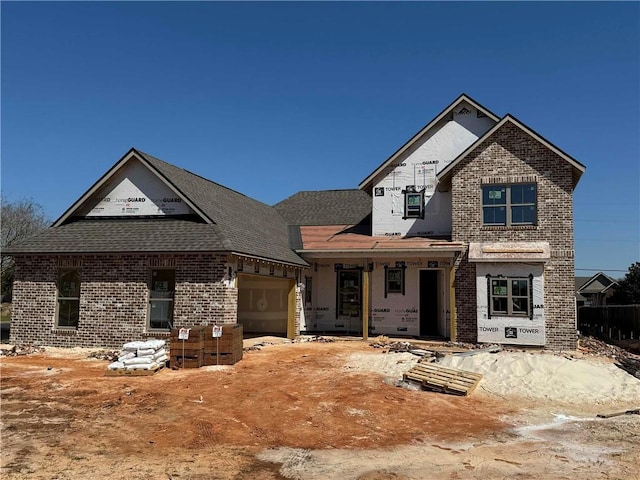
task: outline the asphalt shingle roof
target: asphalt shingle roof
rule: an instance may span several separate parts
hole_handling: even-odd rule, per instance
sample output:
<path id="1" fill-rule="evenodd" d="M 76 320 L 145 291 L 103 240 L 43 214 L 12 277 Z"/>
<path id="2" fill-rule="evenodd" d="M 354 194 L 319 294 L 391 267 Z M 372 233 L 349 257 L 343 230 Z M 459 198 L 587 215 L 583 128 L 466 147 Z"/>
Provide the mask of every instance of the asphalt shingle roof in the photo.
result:
<path id="1" fill-rule="evenodd" d="M 355 189 L 347 190 L 305 191 L 297 193 L 278 203 L 274 207 L 290 225 L 310 226 L 333 225 L 355 225 L 364 221 L 371 213 L 372 199 L 365 191 Z"/>
<path id="2" fill-rule="evenodd" d="M 222 242 L 230 251 L 302 265 L 308 264 L 289 248 L 287 225 L 277 210 L 261 202 L 142 152 L 138 151 L 141 156 L 162 174 L 218 226 L 218 234 Z"/>
<path id="3" fill-rule="evenodd" d="M 228 251 L 298 265 L 308 264 L 289 248 L 287 223 L 274 208 L 235 191 L 137 150 L 131 149 L 161 175 L 183 196 L 189 200 L 213 224 L 174 218 L 136 219 L 131 218 L 79 220 L 73 218 L 59 226 L 52 227 L 41 234 L 11 248 L 7 253 L 27 253 L 66 252 L 71 253 L 90 252 L 137 251 L 169 252 L 190 251 Z"/>
<path id="4" fill-rule="evenodd" d="M 187 220 L 162 218 L 160 219 L 91 219 L 74 221 L 57 227 L 52 227 L 22 242 L 18 246 L 8 249 L 8 253 L 36 254 L 41 253 L 79 253 L 174 252 L 188 251 L 195 252 L 209 252 L 226 250 L 216 234 L 216 226 Z"/>

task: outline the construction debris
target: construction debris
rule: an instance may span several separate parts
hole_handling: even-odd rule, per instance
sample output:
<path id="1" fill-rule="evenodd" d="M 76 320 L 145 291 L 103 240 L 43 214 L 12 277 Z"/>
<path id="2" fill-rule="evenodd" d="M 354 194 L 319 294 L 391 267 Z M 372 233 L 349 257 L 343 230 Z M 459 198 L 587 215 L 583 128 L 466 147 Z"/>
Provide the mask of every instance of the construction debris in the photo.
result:
<path id="1" fill-rule="evenodd" d="M 624 411 L 617 412 L 606 414 L 597 414 L 598 419 L 599 418 L 610 418 L 623 415 L 630 415 L 634 414 L 636 415 L 640 415 L 640 408 L 636 409 L 632 409 Z"/>
<path id="2" fill-rule="evenodd" d="M 21 345 L 19 346 L 15 345 L 8 349 L 0 348 L 0 356 L 19 356 L 35 354 L 41 353 L 45 352 L 45 349 L 46 348 L 32 345 Z"/>
<path id="3" fill-rule="evenodd" d="M 327 343 L 331 343 L 335 342 L 335 339 L 327 337 L 323 337 L 318 335 L 308 337 L 306 336 L 301 336 L 296 338 L 291 342 L 294 343 L 303 343 L 308 342 Z"/>
<path id="4" fill-rule="evenodd" d="M 624 370 L 628 373 L 639 379 L 640 379 L 640 358 L 629 356 L 630 357 L 620 359 L 616 364 L 619 367 Z"/>
<path id="5" fill-rule="evenodd" d="M 578 340 L 577 350 L 586 355 L 603 356 L 614 359 L 625 358 L 633 354 L 620 347 L 607 343 L 594 337 L 590 337 L 580 337 Z"/>
<path id="6" fill-rule="evenodd" d="M 98 351 L 93 351 L 86 357 L 92 359 L 105 360 L 110 362 L 114 362 L 118 360 L 119 356 L 119 351 L 115 350 L 102 350 Z"/>

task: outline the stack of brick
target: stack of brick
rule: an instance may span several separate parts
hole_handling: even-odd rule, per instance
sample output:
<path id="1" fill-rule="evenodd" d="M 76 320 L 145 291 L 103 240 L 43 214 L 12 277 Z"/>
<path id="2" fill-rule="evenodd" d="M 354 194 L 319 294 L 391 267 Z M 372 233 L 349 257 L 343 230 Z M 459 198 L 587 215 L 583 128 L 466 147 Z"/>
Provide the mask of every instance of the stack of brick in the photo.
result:
<path id="1" fill-rule="evenodd" d="M 168 359 L 165 349 L 165 340 L 153 340 L 131 342 L 124 344 L 118 355 L 118 360 L 112 363 L 108 367 L 109 370 L 156 370 L 164 365 Z"/>
<path id="2" fill-rule="evenodd" d="M 231 365 L 236 363 L 242 359 L 243 355 L 243 329 L 241 324 L 229 324 L 227 325 L 221 325 L 222 329 L 222 336 L 217 338 L 213 337 L 213 326 L 208 326 L 204 327 L 204 366 L 215 365 Z"/>
<path id="3" fill-rule="evenodd" d="M 171 332 L 170 351 L 170 364 L 171 368 L 201 368 L 204 364 L 204 327 L 199 326 L 189 328 L 188 338 L 183 340 L 179 338 L 180 328 L 173 328 Z"/>

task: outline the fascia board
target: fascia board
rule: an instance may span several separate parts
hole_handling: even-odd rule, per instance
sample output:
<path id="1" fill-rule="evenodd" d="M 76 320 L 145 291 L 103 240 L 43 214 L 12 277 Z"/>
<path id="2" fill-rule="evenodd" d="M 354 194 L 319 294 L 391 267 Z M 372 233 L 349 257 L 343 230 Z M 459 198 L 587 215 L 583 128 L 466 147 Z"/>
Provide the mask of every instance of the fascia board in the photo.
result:
<path id="1" fill-rule="evenodd" d="M 525 133 L 555 153 L 569 163 L 577 174 L 574 178 L 576 184 L 582 174 L 586 171 L 586 167 L 547 140 L 536 132 L 525 125 L 508 113 L 504 118 L 497 123 L 493 128 L 486 132 L 483 136 L 479 138 L 438 174 L 437 179 L 442 182 L 447 178 L 455 166 L 461 162 L 465 158 L 483 142 L 508 122 L 517 127 Z"/>
<path id="2" fill-rule="evenodd" d="M 215 222 L 191 201 L 187 195 L 183 192 L 150 163 L 138 152 L 134 149 L 132 149 L 136 154 L 136 158 L 152 172 L 160 180 L 169 188 L 179 195 L 191 209 L 195 212 L 204 220 L 209 224 L 215 224 Z"/>
<path id="3" fill-rule="evenodd" d="M 418 255 L 427 255 L 435 257 L 452 257 L 454 253 L 461 252 L 466 248 L 462 246 L 450 247 L 439 247 L 435 249 L 384 249 L 344 250 L 323 249 L 317 250 L 299 250 L 296 252 L 304 257 L 313 258 L 324 258 L 328 256 L 332 257 L 349 258 L 356 258 L 363 257 L 372 258 L 394 256 L 405 255 L 410 254 L 415 256 Z"/>
<path id="4" fill-rule="evenodd" d="M 132 159 L 138 160 L 146 167 L 161 181 L 185 200 L 185 202 L 191 208 L 209 224 L 215 223 L 207 216 L 182 192 L 159 172 L 148 162 L 144 158 L 133 146 L 122 158 L 103 175 L 75 202 L 50 226 L 55 227 L 62 225 L 67 220 L 90 198 L 101 188 L 122 168 Z"/>
<path id="5" fill-rule="evenodd" d="M 295 263 L 286 261 L 252 255 L 235 251 L 231 251 L 230 254 L 237 257 L 240 257 L 255 261 L 259 261 L 271 263 L 284 265 L 297 268 L 304 268 L 310 266 L 304 259 L 300 259 L 302 263 Z"/>
<path id="6" fill-rule="evenodd" d="M 52 224 L 52 227 L 56 227 L 61 225 L 86 201 L 95 193 L 125 164 L 132 158 L 135 153 L 135 149 L 131 148 L 123 157 L 104 174 L 76 201 Z"/>

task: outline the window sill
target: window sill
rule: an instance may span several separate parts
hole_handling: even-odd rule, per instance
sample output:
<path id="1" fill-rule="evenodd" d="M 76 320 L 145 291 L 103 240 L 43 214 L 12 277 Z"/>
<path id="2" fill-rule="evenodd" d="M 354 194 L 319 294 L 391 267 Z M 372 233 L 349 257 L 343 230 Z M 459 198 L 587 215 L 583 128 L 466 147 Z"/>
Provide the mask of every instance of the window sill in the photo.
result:
<path id="1" fill-rule="evenodd" d="M 515 231 L 522 230 L 528 230 L 530 231 L 538 229 L 538 225 L 513 225 L 509 226 L 501 225 L 484 225 L 481 227 L 481 231 L 502 231 L 517 230 Z"/>
<path id="2" fill-rule="evenodd" d="M 67 328 L 63 327 L 55 327 L 52 329 L 52 333 L 56 334 L 69 335 L 77 335 L 78 332 L 76 328 L 71 327 Z"/>
<path id="3" fill-rule="evenodd" d="M 167 330 L 158 330 L 156 331 L 150 330 L 143 332 L 142 336 L 145 337 L 168 337 L 171 335 L 171 331 Z"/>

